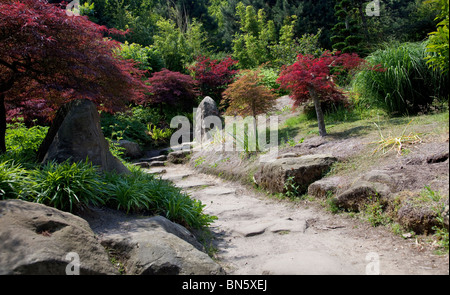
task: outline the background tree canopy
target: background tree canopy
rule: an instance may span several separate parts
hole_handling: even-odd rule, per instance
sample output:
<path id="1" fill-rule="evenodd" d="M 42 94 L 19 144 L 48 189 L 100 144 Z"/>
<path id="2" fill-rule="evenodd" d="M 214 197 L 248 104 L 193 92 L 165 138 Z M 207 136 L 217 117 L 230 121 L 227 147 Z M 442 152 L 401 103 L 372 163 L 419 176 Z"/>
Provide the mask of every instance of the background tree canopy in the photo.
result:
<path id="1" fill-rule="evenodd" d="M 337 4 L 342 5 L 342 1 L 332 0 L 232 0 L 228 1 L 220 0 L 198 0 L 194 1 L 182 0 L 81 0 L 84 14 L 89 16 L 91 20 L 100 24 L 119 29 L 130 29 L 131 33 L 124 38 L 131 43 L 137 43 L 144 46 L 152 45 L 154 41 L 154 35 L 159 33 L 157 22 L 162 18 L 172 20 L 181 33 L 186 33 L 194 19 L 201 24 L 206 33 L 208 42 L 216 52 L 231 52 L 235 35 L 240 32 L 240 17 L 238 13 L 238 7 L 241 2 L 245 7 L 252 6 L 255 11 L 264 10 L 266 21 L 272 21 L 277 32 L 286 24 L 287 19 L 293 15 L 297 17 L 294 29 L 294 35 L 315 34 L 319 29 L 323 30 L 319 39 L 320 46 L 326 49 L 332 49 L 333 27 L 338 23 L 338 17 L 334 8 Z M 349 16 L 361 29 L 367 43 L 371 43 L 393 39 L 404 41 L 421 41 L 435 28 L 436 24 L 435 18 L 437 14 L 424 1 L 396 0 L 381 1 L 380 17 L 369 17 L 365 15 L 365 7 L 371 1 L 359 0 L 346 1 L 354 8 Z"/>

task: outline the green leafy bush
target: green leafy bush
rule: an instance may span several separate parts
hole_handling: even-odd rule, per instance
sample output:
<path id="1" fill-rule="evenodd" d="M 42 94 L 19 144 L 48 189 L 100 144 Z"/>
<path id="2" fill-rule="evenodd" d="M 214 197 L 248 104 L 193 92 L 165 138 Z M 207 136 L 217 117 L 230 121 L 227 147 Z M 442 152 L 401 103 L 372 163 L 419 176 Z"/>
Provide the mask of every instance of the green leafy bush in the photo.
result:
<path id="1" fill-rule="evenodd" d="M 289 92 L 280 88 L 280 84 L 276 82 L 279 76 L 279 71 L 276 70 L 272 68 L 260 68 L 259 73 L 260 83 L 269 89 L 270 89 L 275 93 L 280 96 L 287 95 Z"/>
<path id="2" fill-rule="evenodd" d="M 429 68 L 424 58 L 427 56 L 426 47 L 426 43 L 404 43 L 400 44 L 392 44 L 384 49 L 373 52 L 366 60 L 373 66 L 379 65 L 386 70 L 370 71 L 362 71 L 357 74 L 353 82 L 353 89 L 360 94 L 363 99 L 360 102 L 370 107 L 375 105 L 384 109 L 393 115 L 412 114 L 427 110 L 436 98 L 444 98 L 448 99 L 448 75 L 444 75 Z"/>
<path id="3" fill-rule="evenodd" d="M 151 210 L 153 204 L 150 193 L 151 183 L 154 179 L 150 174 L 146 178 L 144 174 L 135 171 L 130 175 L 121 175 L 114 173 L 105 173 L 104 179 L 106 186 L 104 191 L 107 195 L 106 201 L 108 206 L 118 210 L 122 210 L 128 212 L 138 212 L 146 210 Z"/>
<path id="4" fill-rule="evenodd" d="M 174 130 L 169 128 L 157 128 L 157 126 L 152 124 L 148 124 L 147 127 L 147 132 L 151 137 L 154 141 L 155 144 L 158 145 L 168 142 L 174 132 Z"/>
<path id="5" fill-rule="evenodd" d="M 165 66 L 165 64 L 161 54 L 154 46 L 150 46 L 144 47 L 138 44 L 125 42 L 125 44 L 122 44 L 120 49 L 116 50 L 116 54 L 123 58 L 127 59 L 131 59 L 138 63 L 138 67 L 142 70 L 147 70 L 149 73 L 161 71 Z"/>
<path id="6" fill-rule="evenodd" d="M 13 159 L 27 165 L 31 163 L 35 162 L 36 152 L 46 135 L 49 127 L 35 126 L 28 129 L 22 122 L 16 122 L 12 124 L 8 124 L 5 139 L 6 140 L 7 152 L 1 156 L 1 160 Z"/>
<path id="7" fill-rule="evenodd" d="M 440 21 L 437 25 L 436 31 L 431 33 L 427 47 L 429 55 L 427 57 L 427 62 L 431 67 L 444 73 L 448 74 L 449 68 L 449 0 L 430 0 L 429 3 L 432 3 L 439 12 L 438 17 L 435 19 Z"/>
<path id="8" fill-rule="evenodd" d="M 150 145 L 152 144 L 152 140 L 147 131 L 147 124 L 159 124 L 161 117 L 158 111 L 154 109 L 139 107 L 133 107 L 130 111 L 123 113 L 117 113 L 114 115 L 107 113 L 102 113 L 101 118 L 101 124 L 104 135 L 112 140 L 118 140 L 118 134 L 123 139 L 133 141 L 142 146 Z"/>

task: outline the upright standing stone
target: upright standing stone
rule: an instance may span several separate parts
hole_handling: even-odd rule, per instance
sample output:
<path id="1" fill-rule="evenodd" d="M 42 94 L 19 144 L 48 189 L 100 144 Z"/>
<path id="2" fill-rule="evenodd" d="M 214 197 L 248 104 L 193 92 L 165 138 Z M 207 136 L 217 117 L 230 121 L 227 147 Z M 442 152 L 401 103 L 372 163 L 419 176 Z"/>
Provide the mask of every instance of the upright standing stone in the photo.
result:
<path id="1" fill-rule="evenodd" d="M 87 159 L 97 166 L 103 171 L 114 171 L 118 173 L 129 173 L 129 170 L 116 158 L 111 153 L 109 149 L 109 145 L 102 132 L 100 124 L 100 116 L 94 103 L 88 100 L 74 100 L 62 106 L 58 111 L 55 119 L 38 151 L 38 159 L 42 162 L 54 161 L 61 163 L 67 160 L 74 162 L 84 161 Z"/>
<path id="2" fill-rule="evenodd" d="M 195 126 L 194 141 L 199 144 L 206 141 L 210 139 L 208 136 L 208 132 L 212 129 L 211 126 L 213 124 L 217 125 L 221 123 L 219 115 L 219 111 L 215 101 L 210 97 L 207 96 L 203 99 L 198 108 L 195 115 Z"/>

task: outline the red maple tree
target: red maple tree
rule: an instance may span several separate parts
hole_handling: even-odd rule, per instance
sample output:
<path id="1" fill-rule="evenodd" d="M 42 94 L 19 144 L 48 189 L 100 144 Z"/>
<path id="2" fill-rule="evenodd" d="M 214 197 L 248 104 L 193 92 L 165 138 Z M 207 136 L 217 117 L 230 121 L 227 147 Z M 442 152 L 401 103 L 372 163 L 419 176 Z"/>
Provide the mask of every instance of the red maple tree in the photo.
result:
<path id="1" fill-rule="evenodd" d="M 163 104 L 172 108 L 179 108 L 185 111 L 189 111 L 194 105 L 195 101 L 199 94 L 196 81 L 193 80 L 191 76 L 165 69 L 161 70 L 163 71 L 153 73 L 152 77 L 148 79 L 150 96 L 148 96 L 147 102 L 150 104 L 160 105 L 161 115 Z"/>
<path id="2" fill-rule="evenodd" d="M 360 58 L 357 54 L 351 54 L 331 53 L 327 50 L 321 57 L 317 58 L 311 55 L 299 55 L 296 63 L 285 68 L 280 75 L 277 82 L 281 84 L 281 88 L 290 90 L 295 102 L 295 107 L 310 100 L 314 101 L 318 123 L 320 136 L 327 136 L 324 120 L 324 116 L 321 106 L 321 100 L 340 100 L 343 94 L 335 84 L 333 78 L 345 71 L 350 71 L 358 67 L 364 63 L 364 60 Z"/>
<path id="3" fill-rule="evenodd" d="M 143 72 L 135 68 L 133 63 L 117 58 L 112 51 L 119 44 L 104 37 L 108 34 L 121 32 L 94 24 L 85 17 L 79 16 L 68 16 L 61 6 L 49 4 L 46 0 L 0 0 L 0 153 L 6 152 L 5 139 L 7 110 L 11 113 L 41 112 L 46 117 L 50 117 L 60 105 L 74 99 L 85 98 L 93 101 L 103 110 L 114 112 L 121 109 L 130 101 L 142 101 L 149 87 L 142 81 Z"/>
<path id="4" fill-rule="evenodd" d="M 197 58 L 195 65 L 189 67 L 189 69 L 200 86 L 200 91 L 202 96 L 210 96 L 219 103 L 222 99 L 222 95 L 228 85 L 233 82 L 234 76 L 239 72 L 234 68 L 238 61 L 228 57 L 221 60 L 212 59 L 208 57 L 201 56 Z"/>

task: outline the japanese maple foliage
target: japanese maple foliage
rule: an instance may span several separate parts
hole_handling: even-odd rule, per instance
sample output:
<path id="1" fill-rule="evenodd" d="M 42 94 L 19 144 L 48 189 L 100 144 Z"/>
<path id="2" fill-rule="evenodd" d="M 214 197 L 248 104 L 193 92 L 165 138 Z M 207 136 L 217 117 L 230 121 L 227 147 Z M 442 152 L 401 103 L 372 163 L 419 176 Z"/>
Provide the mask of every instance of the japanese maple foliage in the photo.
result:
<path id="1" fill-rule="evenodd" d="M 110 33 L 120 33 L 116 30 L 110 30 L 105 27 L 94 24 L 85 17 L 79 16 L 68 16 L 60 6 L 50 4 L 44 0 L 0 0 L 0 153 L 6 150 L 4 139 L 6 128 L 6 112 L 28 114 L 41 111 L 43 116 L 50 117 L 61 104 L 74 99 L 85 98 L 93 101 L 103 110 L 114 112 L 121 109 L 131 101 L 143 101 L 148 87 L 142 80 L 143 72 L 135 68 L 132 62 L 119 59 L 113 53 L 113 49 L 119 44 L 103 37 Z"/>
<path id="2" fill-rule="evenodd" d="M 200 87 L 201 96 L 210 96 L 219 103 L 222 98 L 222 92 L 226 89 L 227 85 L 233 82 L 234 76 L 239 72 L 234 68 L 238 61 L 228 57 L 219 61 L 208 57 L 201 56 L 197 58 L 195 65 L 189 68 Z"/>
<path id="3" fill-rule="evenodd" d="M 152 104 L 156 104 L 160 106 L 162 111 L 162 106 L 165 105 L 171 107 L 178 107 L 185 111 L 189 111 L 195 104 L 195 100 L 199 94 L 196 81 L 193 80 L 191 76 L 165 69 L 161 71 L 154 73 L 148 81 L 150 85 L 149 87 L 150 95 L 147 103 Z"/>
<path id="4" fill-rule="evenodd" d="M 319 125 L 319 134 L 324 137 L 327 133 L 325 127 L 322 109 L 320 104 L 321 100 L 340 100 L 343 94 L 335 84 L 333 78 L 343 72 L 355 69 L 364 63 L 364 60 L 360 58 L 357 54 L 351 54 L 331 53 L 327 51 L 321 57 L 317 58 L 311 55 L 299 55 L 296 63 L 285 68 L 280 75 L 277 81 L 285 89 L 290 90 L 297 106 L 310 100 L 314 102 Z"/>

